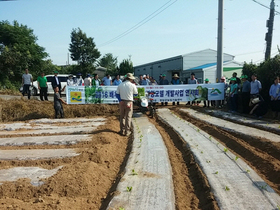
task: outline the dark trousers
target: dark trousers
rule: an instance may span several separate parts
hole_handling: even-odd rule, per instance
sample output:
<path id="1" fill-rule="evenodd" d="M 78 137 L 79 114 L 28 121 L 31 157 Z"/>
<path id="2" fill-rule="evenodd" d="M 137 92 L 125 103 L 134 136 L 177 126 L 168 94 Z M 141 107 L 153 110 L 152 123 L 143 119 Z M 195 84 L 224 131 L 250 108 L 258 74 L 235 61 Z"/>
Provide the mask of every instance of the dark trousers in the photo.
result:
<path id="1" fill-rule="evenodd" d="M 242 92 L 242 109 L 243 113 L 248 114 L 250 111 L 249 107 L 250 99 L 250 92 Z"/>
<path id="2" fill-rule="evenodd" d="M 236 112 L 237 110 L 237 104 L 238 96 L 239 95 L 235 94 L 231 97 L 230 98 L 230 108 L 231 110 Z"/>
<path id="3" fill-rule="evenodd" d="M 32 85 L 24 84 L 23 86 L 23 90 L 22 95 L 24 96 L 26 92 L 28 96 L 28 99 L 30 99 L 31 91 L 30 90 L 30 86 Z"/>
<path id="4" fill-rule="evenodd" d="M 47 91 L 47 87 L 41 87 L 40 90 L 40 100 L 43 101 L 45 99 L 46 100 L 48 100 Z M 44 97 L 44 98 L 43 100 L 43 95 Z"/>
<path id="5" fill-rule="evenodd" d="M 55 111 L 55 119 L 56 117 L 57 119 L 60 114 L 60 118 L 64 118 L 64 113 L 62 105 L 61 107 L 54 107 Z"/>
<path id="6" fill-rule="evenodd" d="M 206 100 L 208 101 L 204 101 L 204 107 L 206 107 L 206 102 L 207 102 L 207 107 L 209 107 L 210 103 L 210 101 L 208 100 Z"/>

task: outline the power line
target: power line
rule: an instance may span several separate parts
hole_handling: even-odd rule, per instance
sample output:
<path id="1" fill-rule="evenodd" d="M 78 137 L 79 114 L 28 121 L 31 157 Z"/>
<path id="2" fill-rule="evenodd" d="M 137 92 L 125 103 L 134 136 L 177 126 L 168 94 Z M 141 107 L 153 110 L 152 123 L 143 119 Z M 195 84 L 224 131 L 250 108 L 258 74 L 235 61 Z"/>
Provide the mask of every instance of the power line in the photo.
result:
<path id="1" fill-rule="evenodd" d="M 99 45 L 98 47 L 101 47 L 109 44 L 118 40 L 132 32 L 140 27 L 158 15 L 175 3 L 177 0 L 174 1 L 170 0 L 158 9 L 145 18 L 141 21 L 132 27 L 121 34 L 110 40 Z"/>

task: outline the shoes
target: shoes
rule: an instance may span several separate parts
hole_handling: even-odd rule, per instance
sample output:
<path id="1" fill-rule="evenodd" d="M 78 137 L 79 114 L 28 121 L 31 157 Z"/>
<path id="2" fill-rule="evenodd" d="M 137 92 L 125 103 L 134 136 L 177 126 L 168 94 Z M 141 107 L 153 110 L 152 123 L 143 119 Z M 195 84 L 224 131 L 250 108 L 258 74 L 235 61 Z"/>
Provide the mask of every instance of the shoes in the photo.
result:
<path id="1" fill-rule="evenodd" d="M 129 130 L 125 135 L 126 137 L 127 135 L 127 137 L 131 135 L 131 132 Z"/>

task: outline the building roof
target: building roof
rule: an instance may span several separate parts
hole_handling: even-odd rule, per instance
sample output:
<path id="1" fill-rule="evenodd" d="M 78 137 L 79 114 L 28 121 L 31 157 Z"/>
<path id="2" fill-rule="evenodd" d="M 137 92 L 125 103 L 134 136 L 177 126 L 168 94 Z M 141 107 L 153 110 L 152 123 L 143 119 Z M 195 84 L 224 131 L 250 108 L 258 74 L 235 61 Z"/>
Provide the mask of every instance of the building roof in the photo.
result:
<path id="1" fill-rule="evenodd" d="M 229 66 L 223 67 L 223 71 L 230 71 L 238 69 L 242 69 L 243 67 L 244 66 L 240 63 L 233 60 L 229 61 L 225 61 L 222 63 L 227 64 L 232 64 L 232 63 L 240 65 L 241 66 L 235 66 L 231 67 Z M 208 68 L 213 67 L 217 65 L 217 62 L 213 62 L 215 63 L 209 63 L 195 67 L 188 69 L 186 70 L 188 71 L 195 70 L 199 70 Z"/>

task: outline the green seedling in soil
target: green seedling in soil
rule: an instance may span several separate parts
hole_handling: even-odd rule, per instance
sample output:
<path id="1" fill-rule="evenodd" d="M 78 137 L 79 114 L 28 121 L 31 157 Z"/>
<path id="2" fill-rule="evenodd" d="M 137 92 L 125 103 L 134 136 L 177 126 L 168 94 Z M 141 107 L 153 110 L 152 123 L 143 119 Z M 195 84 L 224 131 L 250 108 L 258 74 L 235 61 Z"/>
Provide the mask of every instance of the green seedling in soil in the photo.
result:
<path id="1" fill-rule="evenodd" d="M 203 151 L 201 151 L 201 154 L 203 154 Z"/>
<path id="2" fill-rule="evenodd" d="M 248 173 L 250 173 L 250 170 L 248 169 L 245 171 Z"/>
<path id="3" fill-rule="evenodd" d="M 124 208 L 120 207 L 119 210 L 126 210 Z"/>
<path id="4" fill-rule="evenodd" d="M 129 187 L 125 188 L 127 189 L 127 192 L 131 192 L 132 191 L 132 187 L 127 186 Z"/>
<path id="5" fill-rule="evenodd" d="M 279 127 L 277 128 L 280 128 L 280 124 Z"/>
<path id="6" fill-rule="evenodd" d="M 236 162 L 239 158 L 237 155 L 235 158 L 235 160 Z"/>
<path id="7" fill-rule="evenodd" d="M 209 140 L 210 139 L 213 137 L 209 136 Z"/>
<path id="8" fill-rule="evenodd" d="M 216 171 L 215 174 L 218 174 L 218 171 Z"/>
<path id="9" fill-rule="evenodd" d="M 133 168 L 132 170 L 132 175 L 138 175 L 138 172 L 137 174 Z"/>
<path id="10" fill-rule="evenodd" d="M 267 186 L 269 185 L 265 185 L 260 187 L 262 188 L 260 189 L 267 190 Z"/>
<path id="11" fill-rule="evenodd" d="M 188 136 L 188 134 L 185 135 Z"/>
<path id="12" fill-rule="evenodd" d="M 278 204 L 277 206 L 278 210 L 280 210 L 280 206 Z"/>
<path id="13" fill-rule="evenodd" d="M 140 144 L 142 141 L 142 137 L 140 140 Z"/>
<path id="14" fill-rule="evenodd" d="M 143 138 L 143 135 L 141 134 L 140 138 Z"/>
<path id="15" fill-rule="evenodd" d="M 208 160 L 205 162 L 209 163 L 212 162 Z"/>
<path id="16" fill-rule="evenodd" d="M 139 162 L 137 161 L 136 161 L 135 164 Z"/>
<path id="17" fill-rule="evenodd" d="M 138 133 L 141 133 L 141 131 L 138 131 Z"/>
<path id="18" fill-rule="evenodd" d="M 200 132 L 200 129 L 197 129 L 197 132 Z"/>
<path id="19" fill-rule="evenodd" d="M 230 190 L 229 187 L 225 186 L 225 190 L 228 191 Z"/>
<path id="20" fill-rule="evenodd" d="M 225 153 L 229 151 L 228 150 L 227 148 L 224 148 L 224 151 Z"/>

